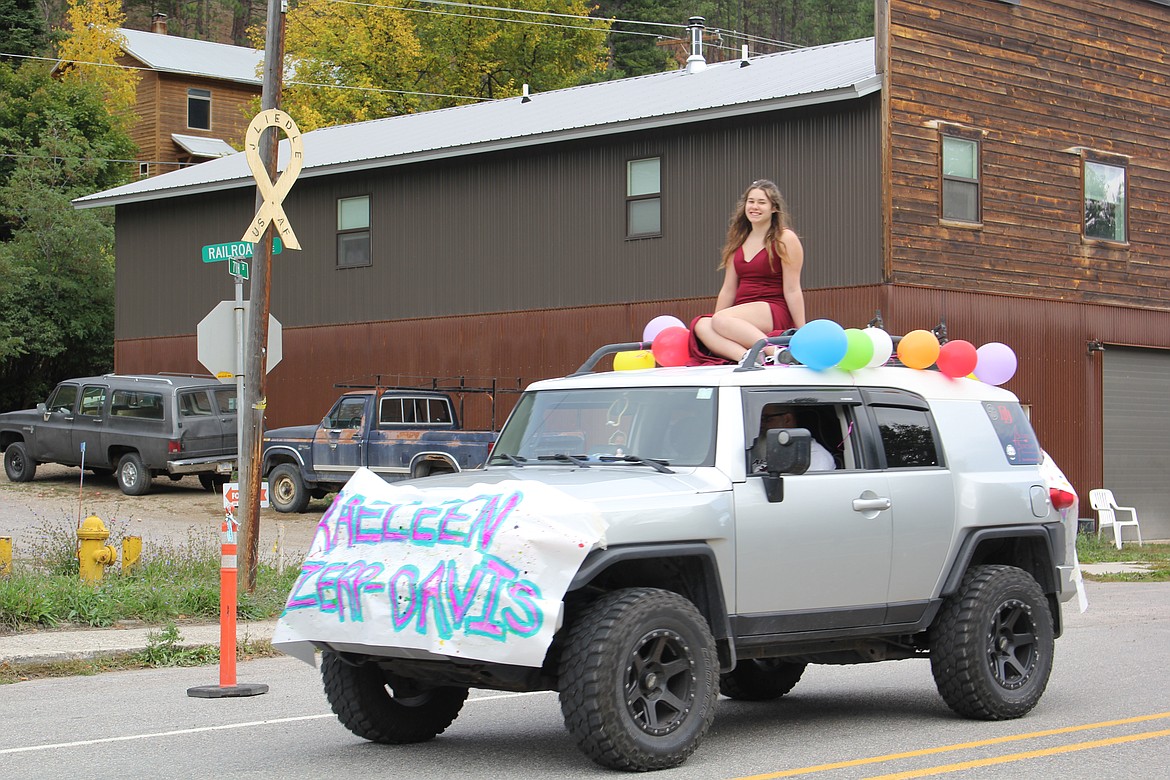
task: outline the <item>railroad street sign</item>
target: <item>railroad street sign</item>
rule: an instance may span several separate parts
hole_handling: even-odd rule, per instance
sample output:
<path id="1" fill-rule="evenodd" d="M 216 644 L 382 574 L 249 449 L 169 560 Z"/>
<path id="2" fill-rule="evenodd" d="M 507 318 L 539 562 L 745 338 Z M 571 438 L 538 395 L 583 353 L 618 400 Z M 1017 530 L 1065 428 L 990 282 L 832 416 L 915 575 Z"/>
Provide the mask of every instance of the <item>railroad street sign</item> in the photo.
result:
<path id="1" fill-rule="evenodd" d="M 202 247 L 202 258 L 204 263 L 210 263 L 238 259 L 251 259 L 254 251 L 254 243 L 244 241 L 236 241 Z M 273 254 L 281 254 L 283 247 L 283 243 L 278 235 L 273 241 Z"/>
<path id="2" fill-rule="evenodd" d="M 249 266 L 247 262 L 239 259 L 231 258 L 228 261 L 228 266 L 229 274 L 239 277 L 246 280 L 249 278 Z"/>

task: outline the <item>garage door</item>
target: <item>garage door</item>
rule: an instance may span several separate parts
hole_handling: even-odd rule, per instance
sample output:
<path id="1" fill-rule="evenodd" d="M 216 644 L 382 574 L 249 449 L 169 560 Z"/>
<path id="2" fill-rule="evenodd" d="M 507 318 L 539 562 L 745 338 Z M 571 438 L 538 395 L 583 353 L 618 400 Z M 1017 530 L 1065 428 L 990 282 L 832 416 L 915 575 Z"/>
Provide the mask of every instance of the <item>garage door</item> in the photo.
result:
<path id="1" fill-rule="evenodd" d="M 1170 351 L 1122 348 L 1109 345 L 1104 355 L 1103 415 L 1104 486 L 1112 490 L 1119 504 L 1137 508 L 1143 539 L 1170 539 Z"/>

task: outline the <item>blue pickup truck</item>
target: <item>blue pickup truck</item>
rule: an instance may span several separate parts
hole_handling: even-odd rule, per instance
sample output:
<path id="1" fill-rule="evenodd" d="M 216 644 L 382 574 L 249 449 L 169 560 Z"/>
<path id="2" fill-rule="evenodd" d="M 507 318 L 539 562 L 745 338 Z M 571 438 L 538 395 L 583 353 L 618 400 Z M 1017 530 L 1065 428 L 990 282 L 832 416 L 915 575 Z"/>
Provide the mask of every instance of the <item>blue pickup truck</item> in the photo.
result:
<path id="1" fill-rule="evenodd" d="M 336 491 L 360 468 L 365 466 L 389 482 L 482 467 L 498 434 L 491 431 L 463 431 L 450 395 L 437 391 L 375 387 L 343 393 L 319 424 L 287 427 L 267 431 L 264 437 L 261 469 L 268 481 L 271 505 L 281 512 L 304 512 L 311 498 L 319 498 Z"/>

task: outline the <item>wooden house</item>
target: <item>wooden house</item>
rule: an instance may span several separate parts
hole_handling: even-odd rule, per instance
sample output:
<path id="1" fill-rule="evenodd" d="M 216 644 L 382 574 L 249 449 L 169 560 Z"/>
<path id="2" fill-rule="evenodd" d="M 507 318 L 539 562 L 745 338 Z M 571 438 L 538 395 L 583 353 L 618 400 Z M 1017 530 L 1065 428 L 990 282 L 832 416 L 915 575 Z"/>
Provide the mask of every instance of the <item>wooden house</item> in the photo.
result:
<path id="1" fill-rule="evenodd" d="M 1170 378 L 1170 128 L 1170 8 L 1164 0 L 878 0 L 873 38 L 547 93 L 305 133 L 305 169 L 284 206 L 304 249 L 276 256 L 271 275 L 272 312 L 284 325 L 284 362 L 270 375 L 268 417 L 272 425 L 314 420 L 324 412 L 338 380 L 377 373 L 538 378 L 570 372 L 601 343 L 636 339 L 649 319 L 668 312 L 684 319 L 711 309 L 720 280 L 716 265 L 729 211 L 748 182 L 766 176 L 781 185 L 807 253 L 803 280 L 809 314 L 861 328 L 878 314 L 893 334 L 931 327 L 976 344 L 1004 342 L 1016 352 L 1021 366 L 1008 385 L 1029 409 L 1042 441 L 1082 494 L 1103 485 L 1140 510 L 1146 537 L 1170 536 L 1170 407 L 1163 401 Z M 253 211 L 255 192 L 242 154 L 80 199 L 78 206 L 117 206 L 117 368 L 136 371 L 196 370 L 195 324 L 232 289 L 225 270 L 200 263 L 199 246 L 239 239 Z"/>

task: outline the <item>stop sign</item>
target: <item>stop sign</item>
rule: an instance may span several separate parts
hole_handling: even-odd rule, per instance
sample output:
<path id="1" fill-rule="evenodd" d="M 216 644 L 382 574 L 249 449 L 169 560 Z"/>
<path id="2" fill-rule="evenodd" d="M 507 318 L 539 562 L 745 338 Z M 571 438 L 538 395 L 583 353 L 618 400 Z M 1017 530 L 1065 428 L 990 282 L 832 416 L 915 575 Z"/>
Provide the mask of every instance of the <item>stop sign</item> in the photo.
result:
<path id="1" fill-rule="evenodd" d="M 235 311 L 236 302 L 232 301 L 222 301 L 197 325 L 197 354 L 199 362 L 215 375 L 226 374 L 233 376 L 244 372 L 242 367 L 237 367 Z M 265 373 L 269 372 L 282 360 L 282 326 L 273 316 L 269 314 L 269 324 Z M 242 303 L 244 310 L 244 337 L 246 342 L 249 327 L 250 301 Z"/>

